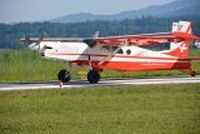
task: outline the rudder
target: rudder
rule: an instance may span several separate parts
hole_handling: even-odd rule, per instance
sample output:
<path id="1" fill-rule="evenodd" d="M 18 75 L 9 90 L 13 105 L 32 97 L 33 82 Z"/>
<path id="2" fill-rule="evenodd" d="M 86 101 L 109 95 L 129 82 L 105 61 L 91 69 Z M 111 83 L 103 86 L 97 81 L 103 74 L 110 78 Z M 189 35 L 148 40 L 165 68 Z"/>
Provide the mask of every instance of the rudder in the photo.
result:
<path id="1" fill-rule="evenodd" d="M 190 41 L 189 41 L 185 40 L 187 41 L 177 42 L 171 42 L 170 45 L 170 50 L 167 52 L 165 53 L 167 54 L 178 57 L 183 58 L 187 57 L 189 53 Z M 185 21 L 181 21 L 177 22 L 173 22 L 172 27 L 172 32 L 184 33 L 191 34 L 192 32 L 192 27 L 191 22 Z"/>

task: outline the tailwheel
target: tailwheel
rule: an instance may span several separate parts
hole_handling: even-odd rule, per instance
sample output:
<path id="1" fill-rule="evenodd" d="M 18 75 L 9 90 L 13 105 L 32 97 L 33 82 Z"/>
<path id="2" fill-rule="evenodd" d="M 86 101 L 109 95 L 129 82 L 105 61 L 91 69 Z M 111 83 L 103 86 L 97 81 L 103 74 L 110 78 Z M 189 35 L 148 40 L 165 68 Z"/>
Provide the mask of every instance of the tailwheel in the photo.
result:
<path id="1" fill-rule="evenodd" d="M 191 71 L 190 75 L 192 76 L 190 77 L 194 77 L 198 74 L 194 71 Z"/>
<path id="2" fill-rule="evenodd" d="M 194 77 L 199 74 L 197 72 L 192 70 L 193 69 L 188 69 L 186 70 L 181 70 L 184 72 L 188 74 L 192 77 Z"/>
<path id="3" fill-rule="evenodd" d="M 57 76 L 59 81 L 60 81 L 64 82 L 62 83 L 69 82 L 71 78 L 69 71 L 65 70 L 67 69 L 64 69 L 60 70 Z"/>
<path id="4" fill-rule="evenodd" d="M 98 83 L 99 79 L 100 81 L 100 76 L 99 72 L 94 70 L 90 70 L 87 75 L 87 78 L 90 83 Z"/>

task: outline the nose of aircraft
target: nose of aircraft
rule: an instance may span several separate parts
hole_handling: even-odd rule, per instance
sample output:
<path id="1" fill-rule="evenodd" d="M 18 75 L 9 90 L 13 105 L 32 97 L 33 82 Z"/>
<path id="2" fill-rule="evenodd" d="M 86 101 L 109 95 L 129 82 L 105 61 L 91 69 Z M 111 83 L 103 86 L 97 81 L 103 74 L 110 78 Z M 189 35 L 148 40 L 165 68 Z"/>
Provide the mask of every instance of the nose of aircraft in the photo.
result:
<path id="1" fill-rule="evenodd" d="M 44 52 L 46 48 L 45 46 L 41 47 L 40 48 L 40 44 L 36 43 L 33 43 L 28 46 L 29 48 L 30 49 L 34 51 L 40 52 L 38 53 L 42 56 L 44 56 Z"/>
<path id="2" fill-rule="evenodd" d="M 28 46 L 31 50 L 37 51 L 38 49 L 39 51 L 39 46 L 36 42 L 31 44 Z"/>

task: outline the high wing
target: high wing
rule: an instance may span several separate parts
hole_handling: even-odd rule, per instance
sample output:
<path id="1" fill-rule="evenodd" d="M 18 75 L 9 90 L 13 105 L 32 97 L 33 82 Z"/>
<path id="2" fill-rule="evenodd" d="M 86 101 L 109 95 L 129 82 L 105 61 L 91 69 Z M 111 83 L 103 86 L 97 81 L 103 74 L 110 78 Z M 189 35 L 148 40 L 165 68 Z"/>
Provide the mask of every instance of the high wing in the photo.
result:
<path id="1" fill-rule="evenodd" d="M 25 43 L 30 44 L 34 42 L 46 41 L 50 41 L 69 42 L 84 42 L 90 46 L 91 47 L 93 47 L 97 45 L 103 45 L 122 46 L 129 46 L 133 45 L 138 46 L 147 46 L 156 45 L 164 43 L 176 42 L 180 42 L 184 40 L 200 40 L 200 37 L 198 37 L 192 34 L 183 33 L 179 32 L 165 32 L 161 33 L 143 34 L 133 35 L 115 36 L 102 37 L 88 38 L 31 38 L 25 37 L 20 39 L 21 42 Z"/>
<path id="2" fill-rule="evenodd" d="M 24 37 L 20 39 L 20 42 L 25 43 L 26 43 L 30 44 L 34 42 L 47 41 L 52 41 L 67 42 L 82 42 L 83 40 L 83 38 L 55 38 L 57 37 L 52 38 L 48 38 L 34 37 Z"/>
<path id="3" fill-rule="evenodd" d="M 113 45 L 119 46 L 124 45 L 128 45 L 143 46 L 156 45 L 164 43 L 169 43 L 173 42 L 175 43 L 184 41 L 199 40 L 200 40 L 200 37 L 198 37 L 192 34 L 192 26 L 191 22 L 183 21 L 179 21 L 177 22 L 173 22 L 172 25 L 172 31 L 170 32 L 155 33 L 149 34 L 147 34 L 131 35 L 119 36 L 105 37 L 97 38 L 96 42 L 98 42 L 95 44 Z"/>
<path id="4" fill-rule="evenodd" d="M 147 34 L 131 35 L 119 36 L 101 37 L 95 39 L 95 45 L 102 45 L 100 44 L 106 45 L 121 46 L 121 45 L 125 46 L 129 46 L 133 45 L 138 46 L 146 46 L 155 45 L 163 43 L 178 42 L 180 42 L 186 40 L 200 40 L 200 38 L 192 34 L 190 34 L 179 32 L 173 32 L 167 33 L 168 32 L 164 33 L 159 33 Z"/>

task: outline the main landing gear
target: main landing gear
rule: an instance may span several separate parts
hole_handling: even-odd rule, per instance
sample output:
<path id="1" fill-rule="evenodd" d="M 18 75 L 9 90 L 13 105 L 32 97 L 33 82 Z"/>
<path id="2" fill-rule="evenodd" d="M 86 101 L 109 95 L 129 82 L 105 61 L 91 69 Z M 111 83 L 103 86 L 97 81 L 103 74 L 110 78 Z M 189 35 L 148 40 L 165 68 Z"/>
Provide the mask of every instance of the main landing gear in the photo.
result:
<path id="1" fill-rule="evenodd" d="M 95 84 L 93 83 L 98 83 L 99 79 L 100 81 L 100 76 L 99 71 L 91 70 L 90 70 L 87 75 L 87 79 L 90 83 Z M 69 71 L 65 70 L 67 69 L 63 69 L 59 71 L 58 76 L 57 76 L 59 81 L 63 83 L 69 82 L 71 78 Z"/>
<path id="2" fill-rule="evenodd" d="M 98 83 L 99 79 L 100 81 L 100 76 L 99 72 L 94 70 L 90 70 L 87 75 L 87 78 L 90 83 Z"/>

